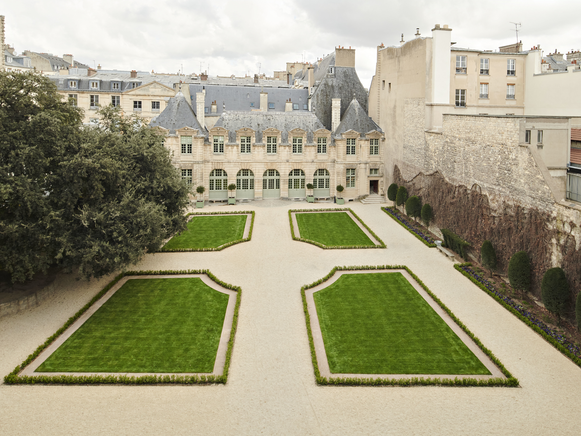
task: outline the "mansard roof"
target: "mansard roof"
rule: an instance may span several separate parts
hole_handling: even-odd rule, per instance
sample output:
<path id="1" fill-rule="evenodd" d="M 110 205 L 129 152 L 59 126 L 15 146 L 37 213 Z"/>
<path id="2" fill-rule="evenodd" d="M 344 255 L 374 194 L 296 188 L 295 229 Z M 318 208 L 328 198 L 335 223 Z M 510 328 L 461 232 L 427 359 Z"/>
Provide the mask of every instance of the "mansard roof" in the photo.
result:
<path id="1" fill-rule="evenodd" d="M 165 109 L 157 116 L 150 121 L 150 126 L 155 127 L 162 127 L 169 130 L 170 134 L 175 134 L 176 130 L 186 127 L 199 130 L 200 134 L 207 136 L 207 130 L 200 125 L 192 108 L 182 93 L 178 92 L 175 96 L 170 99 Z"/>
<path id="2" fill-rule="evenodd" d="M 346 110 L 340 123 L 335 133 L 335 137 L 341 137 L 341 134 L 351 130 L 361 133 L 360 134 L 362 138 L 364 134 L 374 131 L 382 132 L 381 128 L 368 116 L 366 112 L 360 104 L 358 100 L 354 97 Z"/>
<path id="3" fill-rule="evenodd" d="M 255 131 L 255 143 L 263 143 L 262 132 L 268 128 L 272 128 L 281 131 L 281 143 L 288 143 L 289 139 L 289 132 L 296 128 L 301 129 L 307 132 L 307 143 L 313 143 L 314 139 L 314 131 L 325 128 L 313 113 L 296 111 L 290 112 L 253 112 L 225 111 L 217 121 L 214 127 L 223 127 L 229 131 L 229 142 L 232 143 L 236 142 L 236 131 L 242 128 L 249 128 Z"/>

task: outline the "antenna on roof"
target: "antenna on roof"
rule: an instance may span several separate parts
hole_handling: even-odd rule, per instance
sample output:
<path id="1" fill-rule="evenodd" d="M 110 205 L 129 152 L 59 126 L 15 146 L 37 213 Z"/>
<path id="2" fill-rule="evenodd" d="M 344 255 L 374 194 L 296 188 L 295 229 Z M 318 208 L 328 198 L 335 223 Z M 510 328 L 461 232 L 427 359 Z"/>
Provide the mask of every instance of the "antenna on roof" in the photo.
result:
<path id="1" fill-rule="evenodd" d="M 523 26 L 520 24 L 522 23 L 511 22 L 510 23 L 515 25 L 516 41 L 517 47 L 519 43 L 519 40 L 518 33 L 519 31 L 519 27 Z"/>

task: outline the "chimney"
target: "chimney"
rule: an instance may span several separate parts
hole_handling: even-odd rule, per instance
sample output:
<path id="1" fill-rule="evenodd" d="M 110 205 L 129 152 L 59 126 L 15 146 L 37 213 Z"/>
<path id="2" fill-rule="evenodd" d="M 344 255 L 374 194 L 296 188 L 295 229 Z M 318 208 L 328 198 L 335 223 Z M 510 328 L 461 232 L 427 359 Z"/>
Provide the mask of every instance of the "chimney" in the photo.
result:
<path id="1" fill-rule="evenodd" d="M 311 95 L 313 86 L 314 86 L 314 67 L 311 65 L 310 64 L 307 70 L 308 84 L 308 95 Z"/>
<path id="2" fill-rule="evenodd" d="M 216 101 L 213 101 L 211 105 L 211 113 L 215 114 L 216 112 L 217 114 L 217 105 Z"/>
<path id="3" fill-rule="evenodd" d="M 259 78 L 257 74 L 255 74 L 254 77 L 254 83 L 257 84 L 259 83 Z"/>
<path id="4" fill-rule="evenodd" d="M 130 74 L 130 78 L 135 78 L 137 77 L 137 73 L 136 70 L 132 70 Z"/>
<path id="5" fill-rule="evenodd" d="M 207 81 L 208 77 L 207 73 L 205 72 L 200 74 L 200 80 L 203 81 Z"/>
<path id="6" fill-rule="evenodd" d="M 291 112 L 293 109 L 293 105 L 291 99 L 289 98 L 285 103 L 285 112 Z"/>
<path id="7" fill-rule="evenodd" d="M 572 51 L 568 53 L 567 54 L 567 61 L 571 62 L 576 61 L 578 61 L 575 63 L 579 63 L 579 60 L 581 60 L 581 52 L 579 51 L 570 50 Z"/>
<path id="8" fill-rule="evenodd" d="M 205 93 L 203 92 L 197 92 L 196 95 L 196 111 L 197 119 L 203 129 L 206 127 L 205 120 Z"/>
<path id="9" fill-rule="evenodd" d="M 68 63 L 72 66 L 73 66 L 73 55 L 71 54 L 64 54 L 63 56 L 63 60 Z"/>
<path id="10" fill-rule="evenodd" d="M 268 111 L 268 93 L 263 91 L 260 94 L 260 111 L 264 112 Z"/>
<path id="11" fill-rule="evenodd" d="M 338 127 L 340 123 L 341 102 L 341 98 L 333 98 L 332 101 L 332 132 L 335 132 Z"/>
<path id="12" fill-rule="evenodd" d="M 563 61 L 563 54 L 559 53 L 557 49 L 554 50 L 556 51 L 552 54 L 549 54 L 549 56 L 551 56 L 557 61 Z"/>
<path id="13" fill-rule="evenodd" d="M 100 64 L 98 64 L 97 69 L 100 70 L 102 69 L 100 68 L 102 68 Z"/>

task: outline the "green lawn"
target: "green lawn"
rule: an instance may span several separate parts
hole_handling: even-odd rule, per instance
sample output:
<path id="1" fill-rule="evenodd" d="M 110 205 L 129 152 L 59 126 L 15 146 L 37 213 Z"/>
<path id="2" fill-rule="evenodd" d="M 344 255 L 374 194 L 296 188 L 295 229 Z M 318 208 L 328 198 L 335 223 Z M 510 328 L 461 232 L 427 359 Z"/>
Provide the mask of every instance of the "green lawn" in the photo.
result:
<path id="1" fill-rule="evenodd" d="M 327 246 L 351 246 L 355 245 L 376 246 L 350 217 L 346 212 L 318 212 L 316 213 L 296 213 L 296 217 L 301 238 L 311 240 Z"/>
<path id="2" fill-rule="evenodd" d="M 194 216 L 187 225 L 188 229 L 184 232 L 173 237 L 163 248 L 166 249 L 191 249 L 216 248 L 224 244 L 243 238 L 247 217 L 246 215 L 217 215 L 212 216 Z"/>
<path id="3" fill-rule="evenodd" d="M 345 274 L 326 289 L 313 293 L 331 373 L 378 374 L 440 374 L 463 375 L 491 374 L 486 368 L 412 286 L 401 273 L 368 273 L 364 274 Z"/>
<path id="4" fill-rule="evenodd" d="M 37 372 L 92 372 L 211 373 L 213 369 L 223 325 L 229 296 L 210 288 L 198 278 L 156 278 L 152 279 L 130 279 L 94 314 L 38 368 Z"/>

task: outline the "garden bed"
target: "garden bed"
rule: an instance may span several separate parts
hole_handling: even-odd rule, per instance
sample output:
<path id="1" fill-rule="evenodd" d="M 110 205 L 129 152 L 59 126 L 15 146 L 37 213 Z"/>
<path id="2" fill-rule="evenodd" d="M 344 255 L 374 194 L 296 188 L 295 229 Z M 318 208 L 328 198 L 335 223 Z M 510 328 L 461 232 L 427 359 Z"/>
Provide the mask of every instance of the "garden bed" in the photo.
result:
<path id="1" fill-rule="evenodd" d="M 382 207 L 383 211 L 401 225 L 418 239 L 422 242 L 429 247 L 436 247 L 435 241 L 436 237 L 427 229 L 423 226 L 407 216 L 401 213 L 400 211 L 393 207 Z"/>

